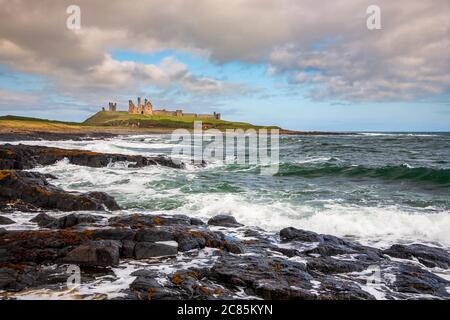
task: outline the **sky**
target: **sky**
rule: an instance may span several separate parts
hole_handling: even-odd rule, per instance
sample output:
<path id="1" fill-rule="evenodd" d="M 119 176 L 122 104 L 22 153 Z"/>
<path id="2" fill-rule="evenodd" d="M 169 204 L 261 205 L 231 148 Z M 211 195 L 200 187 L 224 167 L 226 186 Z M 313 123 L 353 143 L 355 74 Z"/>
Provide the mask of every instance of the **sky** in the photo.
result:
<path id="1" fill-rule="evenodd" d="M 130 99 L 136 100 L 137 96 L 148 98 L 156 108 L 204 113 L 220 112 L 224 120 L 243 121 L 298 130 L 345 131 L 450 131 L 450 0 L 322 0 L 151 0 L 147 1 L 87 0 L 0 0 L 0 115 L 10 114 L 71 121 L 82 121 L 112 101 L 117 102 L 119 110 L 126 110 Z M 367 21 L 374 14 L 366 10 L 371 4 L 380 7 L 381 29 L 368 30 Z M 71 4 L 80 7 L 80 28 L 67 28 L 67 20 L 74 21 L 67 9 Z"/>

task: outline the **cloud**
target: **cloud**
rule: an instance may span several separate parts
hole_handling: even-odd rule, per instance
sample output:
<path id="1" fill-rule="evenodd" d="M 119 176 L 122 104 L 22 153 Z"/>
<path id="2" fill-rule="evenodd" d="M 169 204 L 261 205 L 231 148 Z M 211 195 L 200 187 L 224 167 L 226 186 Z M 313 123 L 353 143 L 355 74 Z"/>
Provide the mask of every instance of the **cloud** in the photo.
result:
<path id="1" fill-rule="evenodd" d="M 92 102 L 107 94 L 131 95 L 150 86 L 165 92 L 176 89 L 180 94 L 218 96 L 235 93 L 244 95 L 249 89 L 244 85 L 193 74 L 187 66 L 173 58 L 165 59 L 158 65 L 116 60 L 107 53 L 116 49 L 149 53 L 170 49 L 201 55 L 218 64 L 235 61 L 251 64 L 265 63 L 268 67 L 268 75 L 280 75 L 288 77 L 291 90 L 307 90 L 313 99 L 327 99 L 347 101 L 390 101 L 409 100 L 443 94 L 450 90 L 449 55 L 450 50 L 449 0 L 420 1 L 356 0 L 328 0 L 319 2 L 311 0 L 232 0 L 228 1 L 184 0 L 121 1 L 117 0 L 76 1 L 81 8 L 81 31 L 74 32 L 66 28 L 66 9 L 73 1 L 50 1 L 0 0 L 0 63 L 18 71 L 36 73 L 46 77 L 53 85 L 55 92 Z M 366 27 L 366 7 L 374 3 L 381 7 L 382 30 L 369 31 Z"/>

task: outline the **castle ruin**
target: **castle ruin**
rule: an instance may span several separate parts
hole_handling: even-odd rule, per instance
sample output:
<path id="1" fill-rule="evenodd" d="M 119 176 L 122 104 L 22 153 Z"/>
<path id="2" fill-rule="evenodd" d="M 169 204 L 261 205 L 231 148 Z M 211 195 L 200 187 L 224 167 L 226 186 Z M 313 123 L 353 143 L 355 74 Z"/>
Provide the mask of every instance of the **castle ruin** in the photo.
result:
<path id="1" fill-rule="evenodd" d="M 156 110 L 153 109 L 153 106 L 149 100 L 145 99 L 143 104 L 140 96 L 137 99 L 137 105 L 135 105 L 133 101 L 129 99 L 128 114 L 155 115 L 161 115 L 181 117 L 192 117 L 202 119 L 215 119 L 220 120 L 222 114 L 214 112 L 213 114 L 204 114 L 188 113 L 184 113 L 183 110 L 169 111 L 164 109 Z M 108 111 L 117 112 L 117 103 L 109 103 Z M 105 108 L 102 108 L 103 111 L 106 111 Z"/>
<path id="2" fill-rule="evenodd" d="M 116 112 L 117 110 L 117 103 L 109 102 L 108 105 L 108 111 L 112 112 Z M 102 111 L 106 111 L 106 110 L 103 106 Z"/>

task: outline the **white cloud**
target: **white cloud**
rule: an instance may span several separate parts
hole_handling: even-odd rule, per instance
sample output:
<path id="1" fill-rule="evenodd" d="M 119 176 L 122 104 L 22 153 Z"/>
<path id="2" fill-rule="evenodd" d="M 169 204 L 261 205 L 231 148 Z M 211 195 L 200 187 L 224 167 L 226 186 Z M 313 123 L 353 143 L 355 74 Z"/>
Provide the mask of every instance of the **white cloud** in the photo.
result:
<path id="1" fill-rule="evenodd" d="M 187 51 L 202 55 L 219 63 L 234 61 L 268 64 L 268 75 L 279 74 L 287 75 L 292 83 L 300 87 L 307 85 L 312 88 L 311 95 L 318 99 L 333 99 L 354 101 L 407 100 L 447 93 L 450 87 L 449 64 L 450 35 L 449 20 L 450 12 L 448 0 L 418 1 L 400 0 L 396 1 L 378 0 L 382 16 L 382 30 L 369 31 L 366 27 L 366 8 L 374 1 L 364 0 L 327 0 L 318 2 L 311 0 L 231 0 L 223 1 L 191 0 L 153 1 L 77 0 L 82 12 L 81 32 L 75 33 L 65 28 L 66 8 L 73 1 L 50 1 L 0 0 L 0 62 L 16 70 L 38 73 L 48 78 L 60 93 L 94 100 L 109 93 L 133 94 L 145 85 L 163 89 L 176 86 L 188 94 L 228 94 L 234 90 L 242 92 L 242 85 L 192 74 L 186 65 L 172 58 L 166 59 L 159 65 L 148 65 L 140 63 L 114 60 L 108 53 L 115 49 L 144 52 L 154 52 L 164 49 Z"/>

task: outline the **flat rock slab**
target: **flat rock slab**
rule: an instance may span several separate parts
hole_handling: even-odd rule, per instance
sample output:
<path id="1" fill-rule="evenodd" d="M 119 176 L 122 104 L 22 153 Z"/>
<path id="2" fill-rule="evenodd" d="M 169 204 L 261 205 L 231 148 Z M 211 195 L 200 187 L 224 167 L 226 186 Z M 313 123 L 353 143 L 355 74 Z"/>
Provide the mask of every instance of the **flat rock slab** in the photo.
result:
<path id="1" fill-rule="evenodd" d="M 135 259 L 143 259 L 156 257 L 167 256 L 172 256 L 178 253 L 177 245 L 170 245 L 166 243 L 161 243 L 155 242 L 157 243 L 147 242 L 138 242 L 135 247 Z"/>
<path id="2" fill-rule="evenodd" d="M 101 153 L 83 150 L 65 149 L 41 146 L 35 146 L 19 144 L 19 145 L 4 144 L 0 146 L 0 170 L 17 170 L 30 169 L 40 165 L 50 165 L 64 159 L 68 159 L 70 163 L 77 165 L 92 167 L 105 167 L 114 162 L 128 162 L 130 167 L 143 167 L 153 165 L 158 165 L 176 168 L 184 168 L 184 164 L 176 162 L 165 156 L 147 157 L 136 155 L 129 155 Z"/>

